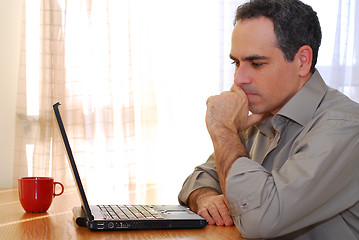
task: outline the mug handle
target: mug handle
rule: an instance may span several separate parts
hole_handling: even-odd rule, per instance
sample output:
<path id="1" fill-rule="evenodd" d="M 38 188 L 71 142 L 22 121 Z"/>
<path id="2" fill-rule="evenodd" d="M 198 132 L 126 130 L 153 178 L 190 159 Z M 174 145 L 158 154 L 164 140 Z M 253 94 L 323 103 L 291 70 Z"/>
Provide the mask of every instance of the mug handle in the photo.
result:
<path id="1" fill-rule="evenodd" d="M 58 182 L 54 182 L 54 195 L 53 193 L 54 197 L 56 196 L 60 196 L 64 191 L 64 187 L 62 183 Z M 56 187 L 56 184 L 59 184 L 61 187 L 62 188 L 60 193 L 56 193 L 55 191 Z"/>

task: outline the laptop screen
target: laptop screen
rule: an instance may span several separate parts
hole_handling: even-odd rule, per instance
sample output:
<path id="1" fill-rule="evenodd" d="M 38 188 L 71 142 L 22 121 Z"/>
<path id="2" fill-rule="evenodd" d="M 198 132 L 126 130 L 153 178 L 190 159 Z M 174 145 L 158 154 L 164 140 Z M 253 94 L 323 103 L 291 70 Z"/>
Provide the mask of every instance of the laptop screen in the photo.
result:
<path id="1" fill-rule="evenodd" d="M 53 107 L 57 121 L 65 146 L 68 155 L 69 161 L 71 165 L 71 169 L 74 177 L 76 181 L 77 188 L 79 192 L 81 197 L 82 205 L 87 215 L 88 219 L 90 221 L 94 219 L 93 215 L 91 213 L 89 206 L 79 174 L 72 152 L 68 139 L 64 126 L 58 107 L 61 105 L 58 101 L 57 103 L 53 105 Z"/>

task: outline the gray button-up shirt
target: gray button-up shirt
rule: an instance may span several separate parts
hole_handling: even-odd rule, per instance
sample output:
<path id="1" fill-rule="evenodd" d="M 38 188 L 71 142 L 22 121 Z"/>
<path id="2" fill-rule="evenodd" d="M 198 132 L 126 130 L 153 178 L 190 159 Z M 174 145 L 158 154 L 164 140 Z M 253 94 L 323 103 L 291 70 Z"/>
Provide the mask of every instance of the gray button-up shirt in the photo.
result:
<path id="1" fill-rule="evenodd" d="M 306 84 L 277 114 L 264 120 L 260 125 L 253 126 L 240 135 L 250 157 L 242 157 L 236 160 L 232 166 L 226 181 L 226 198 L 232 218 L 244 237 L 288 239 L 359 239 L 359 105 L 336 90 L 329 88 L 322 79 L 317 70 Z M 197 167 L 193 173 L 187 178 L 179 195 L 179 201 L 186 205 L 189 196 L 194 190 L 204 187 L 209 187 L 221 192 L 214 160 L 212 155 L 207 162 Z M 274 135 L 274 130 L 278 130 L 278 134 Z"/>

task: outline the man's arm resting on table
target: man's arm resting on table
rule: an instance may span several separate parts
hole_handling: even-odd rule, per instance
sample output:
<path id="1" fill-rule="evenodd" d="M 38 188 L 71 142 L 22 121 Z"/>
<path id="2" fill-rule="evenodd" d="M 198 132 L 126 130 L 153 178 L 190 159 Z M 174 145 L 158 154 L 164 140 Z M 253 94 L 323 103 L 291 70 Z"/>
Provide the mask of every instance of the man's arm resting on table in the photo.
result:
<path id="1" fill-rule="evenodd" d="M 281 168 L 270 172 L 258 163 L 248 158 L 243 157 L 234 162 L 227 177 L 226 190 L 226 199 L 233 218 L 241 232 L 246 238 L 272 238 L 291 233 L 315 224 L 324 224 L 331 219 L 328 216 L 341 218 L 340 214 L 358 202 L 357 185 L 359 177 L 358 172 L 358 132 L 353 130 L 358 128 L 358 124 L 348 121 L 349 117 L 342 121 L 340 114 L 334 119 L 333 115 L 329 115 L 327 120 L 323 119 L 321 124 L 310 128 L 310 132 L 297 139 L 293 144 L 294 148 Z M 349 222 L 347 226 L 358 224 L 356 222 Z M 340 133 L 341 141 L 334 137 Z M 329 228 L 327 231 L 336 231 Z"/>
<path id="2" fill-rule="evenodd" d="M 216 196 L 220 195 L 215 189 L 207 187 L 206 187 L 195 190 L 191 193 L 188 200 L 188 204 L 191 210 L 198 213 L 199 207 L 198 201 L 200 201 L 207 197 L 212 196 Z"/>
<path id="3" fill-rule="evenodd" d="M 211 188 L 200 188 L 191 193 L 188 200 L 188 204 L 191 209 L 206 219 L 209 224 L 213 225 L 215 224 L 221 226 L 225 225 L 226 226 L 233 226 L 233 221 L 229 213 L 228 207 L 223 194 L 219 194 L 215 189 Z"/>

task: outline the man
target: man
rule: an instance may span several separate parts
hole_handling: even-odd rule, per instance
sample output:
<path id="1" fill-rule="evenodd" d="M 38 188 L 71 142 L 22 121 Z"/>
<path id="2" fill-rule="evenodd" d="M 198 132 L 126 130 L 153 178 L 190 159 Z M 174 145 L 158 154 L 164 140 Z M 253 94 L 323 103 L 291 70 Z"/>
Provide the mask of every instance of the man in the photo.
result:
<path id="1" fill-rule="evenodd" d="M 206 124 L 214 146 L 214 152 L 207 162 L 197 167 L 193 173 L 187 178 L 179 195 L 179 200 L 201 215 L 211 224 L 230 226 L 234 223 L 246 238 L 309 239 L 359 239 L 359 106 L 339 92 L 326 86 L 319 73 L 315 68 L 321 37 L 320 25 L 316 14 L 311 7 L 297 0 L 254 0 L 237 8 L 236 21 L 232 36 L 231 57 L 235 66 L 234 83 L 230 91 L 211 97 L 207 100 Z"/>

